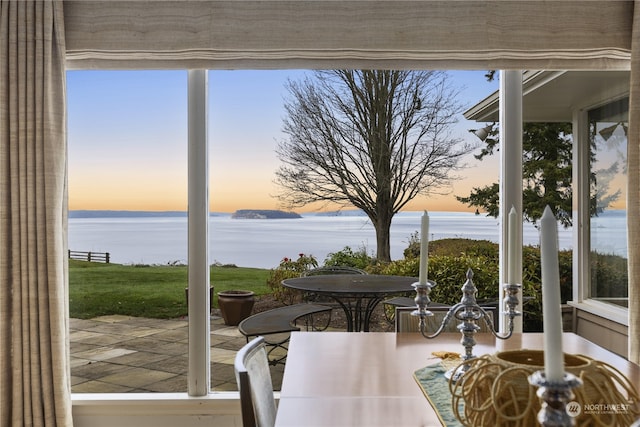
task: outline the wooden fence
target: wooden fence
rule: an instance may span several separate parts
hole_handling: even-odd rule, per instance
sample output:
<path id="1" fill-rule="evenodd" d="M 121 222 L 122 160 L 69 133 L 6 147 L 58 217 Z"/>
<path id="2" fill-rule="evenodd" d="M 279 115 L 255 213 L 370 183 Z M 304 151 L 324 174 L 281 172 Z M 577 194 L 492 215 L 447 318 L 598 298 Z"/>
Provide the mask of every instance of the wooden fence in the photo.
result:
<path id="1" fill-rule="evenodd" d="M 93 262 L 99 262 L 110 263 L 110 255 L 107 251 L 106 253 L 102 252 L 93 252 L 75 251 L 69 250 L 68 253 L 69 259 L 79 260 Z"/>

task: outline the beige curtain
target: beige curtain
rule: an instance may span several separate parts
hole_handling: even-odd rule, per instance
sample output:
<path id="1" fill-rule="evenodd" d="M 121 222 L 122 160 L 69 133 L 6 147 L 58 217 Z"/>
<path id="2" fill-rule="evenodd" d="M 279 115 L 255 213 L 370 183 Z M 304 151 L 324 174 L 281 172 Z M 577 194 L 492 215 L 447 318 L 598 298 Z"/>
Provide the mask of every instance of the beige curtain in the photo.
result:
<path id="1" fill-rule="evenodd" d="M 628 144 L 628 259 L 629 283 L 629 359 L 640 365 L 640 0 L 636 0 L 634 5 L 630 83 L 630 94 Z"/>
<path id="2" fill-rule="evenodd" d="M 0 426 L 72 426 L 68 345 L 68 311 L 66 253 L 67 217 L 66 182 L 65 51 L 62 1 L 34 0 L 10 1 L 0 0 L 0 234 L 0 384 Z"/>

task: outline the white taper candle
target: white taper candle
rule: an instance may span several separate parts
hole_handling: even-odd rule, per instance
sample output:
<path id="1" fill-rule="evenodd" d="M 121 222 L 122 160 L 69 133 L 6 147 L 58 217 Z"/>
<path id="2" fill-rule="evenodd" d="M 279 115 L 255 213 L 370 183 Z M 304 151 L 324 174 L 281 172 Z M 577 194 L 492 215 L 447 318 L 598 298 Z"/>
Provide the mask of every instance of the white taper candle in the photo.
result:
<path id="1" fill-rule="evenodd" d="M 545 375 L 548 381 L 558 382 L 562 380 L 564 372 L 564 361 L 562 345 L 562 323 L 559 275 L 558 252 L 557 221 L 548 205 L 540 220 L 541 235 L 540 239 L 542 292 L 543 302 L 544 353 Z"/>
<path id="2" fill-rule="evenodd" d="M 421 284 L 427 284 L 428 276 L 428 243 L 429 221 L 429 217 L 427 211 L 425 211 L 421 218 L 420 250 L 419 282 Z"/>
<path id="3" fill-rule="evenodd" d="M 510 284 L 516 284 L 516 272 L 517 250 L 517 236 L 516 232 L 517 222 L 517 214 L 515 208 L 516 207 L 512 207 L 509 213 L 508 220 L 508 260 L 507 283 Z"/>

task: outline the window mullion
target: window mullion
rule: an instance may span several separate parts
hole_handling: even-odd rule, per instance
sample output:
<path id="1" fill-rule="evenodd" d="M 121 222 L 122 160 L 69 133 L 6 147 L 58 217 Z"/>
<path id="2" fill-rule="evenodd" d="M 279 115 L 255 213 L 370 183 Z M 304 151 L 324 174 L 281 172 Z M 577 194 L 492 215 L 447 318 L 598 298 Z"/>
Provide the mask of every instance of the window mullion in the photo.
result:
<path id="1" fill-rule="evenodd" d="M 575 110 L 573 116 L 573 175 L 572 179 L 574 184 L 573 211 L 573 300 L 577 303 L 581 303 L 589 297 L 590 281 L 589 277 L 590 217 L 590 210 L 589 206 L 590 200 L 590 160 L 589 156 L 590 146 L 587 111 L 583 110 Z"/>
<path id="2" fill-rule="evenodd" d="M 207 116 L 208 83 L 206 70 L 189 70 L 188 75 L 188 263 L 189 309 L 189 343 L 188 392 L 189 396 L 204 396 L 209 393 L 210 385 L 210 330 L 209 315 L 210 311 L 209 290 L 208 239 L 208 226 L 209 214 Z"/>

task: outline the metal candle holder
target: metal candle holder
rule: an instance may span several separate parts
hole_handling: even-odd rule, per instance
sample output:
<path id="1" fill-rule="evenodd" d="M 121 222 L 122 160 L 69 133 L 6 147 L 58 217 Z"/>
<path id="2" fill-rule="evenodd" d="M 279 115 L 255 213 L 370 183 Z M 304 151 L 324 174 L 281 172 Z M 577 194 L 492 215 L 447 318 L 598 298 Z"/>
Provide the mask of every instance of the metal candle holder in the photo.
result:
<path id="1" fill-rule="evenodd" d="M 435 333 L 430 335 L 425 332 L 426 326 L 426 317 L 434 315 L 427 309 L 430 302 L 429 294 L 436 283 L 430 282 L 426 284 L 416 283 L 412 285 L 416 290 L 415 302 L 417 307 L 411 314 L 420 318 L 419 323 L 420 332 L 426 339 L 433 339 L 442 333 L 453 317 L 461 321 L 457 327 L 462 335 L 461 343 L 466 351 L 462 357 L 465 362 L 476 357 L 473 353 L 473 348 L 476 344 L 475 334 L 481 329 L 477 322 L 481 319 L 485 322 L 489 331 L 498 339 L 507 339 L 512 336 L 514 329 L 515 317 L 520 316 L 520 312 L 516 310 L 519 302 L 518 295 L 521 285 L 517 284 L 505 284 L 503 288 L 506 296 L 503 300 L 506 308 L 505 315 L 508 319 L 508 331 L 503 336 L 496 331 L 491 317 L 484 308 L 479 305 L 476 299 L 477 289 L 472 279 L 473 271 L 469 268 L 466 275 L 467 279 L 461 289 L 462 293 L 461 301 L 450 308 Z M 447 378 L 451 378 L 456 382 L 468 369 L 468 364 L 464 363 L 462 365 L 446 373 Z"/>
<path id="2" fill-rule="evenodd" d="M 547 380 L 543 371 L 538 371 L 529 376 L 529 384 L 539 387 L 537 394 L 542 403 L 540 411 L 538 412 L 537 419 L 541 426 L 546 427 L 567 427 L 576 426 L 575 417 L 579 412 L 572 416 L 567 409 L 567 405 L 574 397 L 573 389 L 582 385 L 582 381 L 574 375 L 570 373 L 565 373 L 561 381 L 554 382 Z"/>

